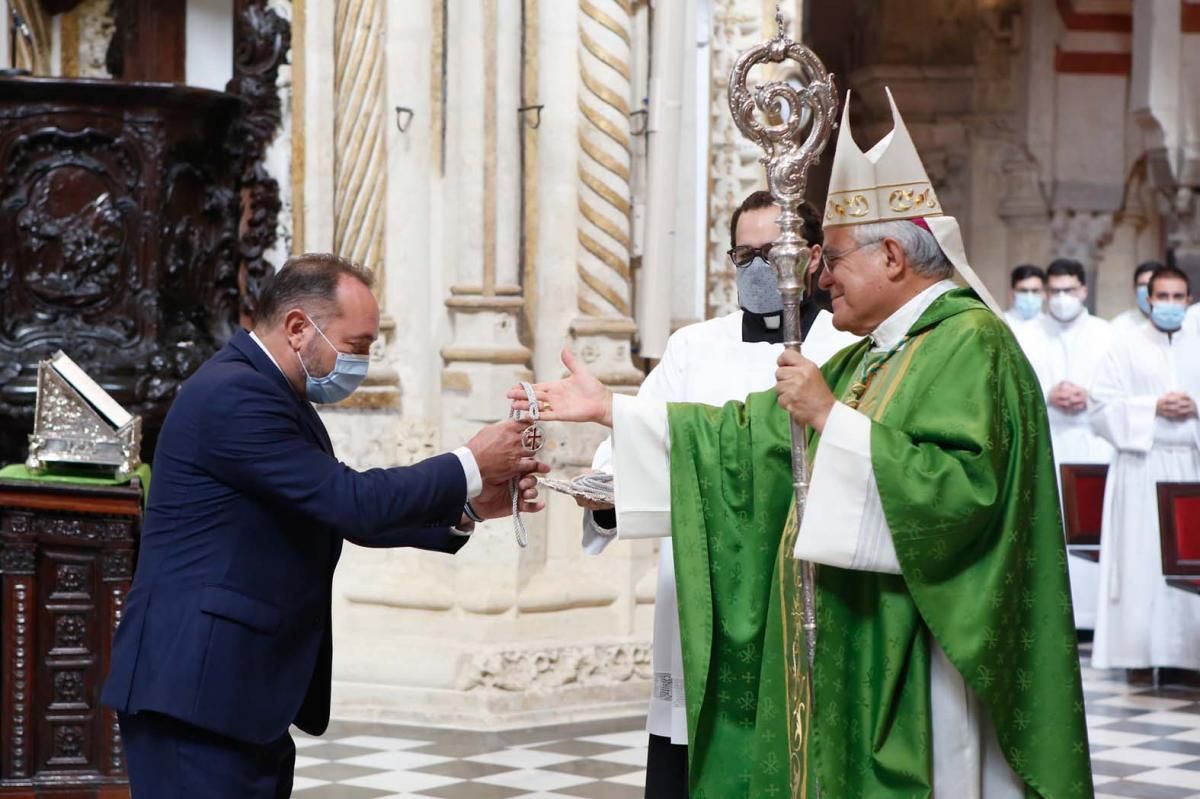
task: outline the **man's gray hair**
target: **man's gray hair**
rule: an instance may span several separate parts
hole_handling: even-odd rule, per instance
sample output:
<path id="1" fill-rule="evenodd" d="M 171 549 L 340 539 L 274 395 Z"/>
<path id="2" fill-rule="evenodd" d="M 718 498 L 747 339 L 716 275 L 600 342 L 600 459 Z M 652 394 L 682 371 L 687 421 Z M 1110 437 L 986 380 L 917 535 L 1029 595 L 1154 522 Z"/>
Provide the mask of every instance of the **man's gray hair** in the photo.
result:
<path id="1" fill-rule="evenodd" d="M 898 242 L 917 273 L 928 278 L 947 279 L 953 276 L 954 268 L 941 249 L 936 239 L 930 231 L 908 220 L 899 220 L 864 224 L 852 227 L 852 233 L 857 245 L 864 246 L 890 238 Z"/>

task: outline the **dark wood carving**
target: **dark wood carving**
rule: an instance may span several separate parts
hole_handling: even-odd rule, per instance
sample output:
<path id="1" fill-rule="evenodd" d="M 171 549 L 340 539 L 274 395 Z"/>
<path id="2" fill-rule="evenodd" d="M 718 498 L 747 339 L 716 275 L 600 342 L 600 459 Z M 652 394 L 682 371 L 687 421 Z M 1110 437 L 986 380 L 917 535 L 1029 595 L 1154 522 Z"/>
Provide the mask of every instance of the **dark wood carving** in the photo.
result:
<path id="1" fill-rule="evenodd" d="M 0 615 L 2 619 L 3 684 L 0 694 L 0 795 L 34 797 L 67 795 L 81 799 L 127 796 L 120 736 L 115 714 L 99 705 L 100 690 L 108 668 L 112 641 L 130 585 L 141 512 L 141 492 L 139 487 L 94 488 L 13 481 L 0 483 Z"/>
<path id="2" fill-rule="evenodd" d="M 265 256 L 276 242 L 278 217 L 282 206 L 278 182 L 270 176 L 265 165 L 266 152 L 282 125 L 282 109 L 276 84 L 280 67 L 286 62 L 291 44 L 291 24 L 268 7 L 265 0 L 235 0 L 235 52 L 234 75 L 226 90 L 246 101 L 246 109 L 235 125 L 229 141 L 229 149 L 237 159 L 241 193 L 242 211 L 239 228 L 244 287 L 242 311 L 246 319 L 252 318 L 263 282 L 275 269 Z"/>
<path id="3" fill-rule="evenodd" d="M 177 386 L 226 341 L 238 323 L 238 177 L 218 142 L 225 141 L 243 104 L 235 97 L 199 89 L 102 81 L 63 81 L 27 78 L 0 81 L 0 422 L 10 434 L 0 456 L 5 461 L 23 460 L 36 392 L 36 364 L 61 347 L 125 407 L 142 415 L 151 439 Z"/>
<path id="4" fill-rule="evenodd" d="M 63 348 L 127 408 L 144 417 L 143 459 L 151 459 L 158 428 L 177 387 L 242 324 L 250 323 L 263 282 L 275 270 L 267 255 L 274 246 L 281 205 L 279 183 L 265 170 L 265 153 L 281 127 L 282 111 L 276 83 L 291 46 L 290 24 L 261 0 L 235 0 L 235 65 L 226 93 L 115 81 L 0 80 L 0 463 L 23 460 L 31 427 L 37 361 Z M 109 53 L 113 74 L 181 80 L 183 0 L 117 0 L 118 28 Z M 56 8 L 70 6 L 70 0 L 42 0 Z"/>
<path id="5" fill-rule="evenodd" d="M 82 0 L 41 0 L 41 4 L 45 12 L 52 15 L 66 13 L 73 10 L 82 3 Z"/>
<path id="6" fill-rule="evenodd" d="M 128 81 L 184 83 L 186 74 L 186 0 L 113 0 L 113 11 L 115 27 L 106 56 L 106 66 L 113 77 Z"/>

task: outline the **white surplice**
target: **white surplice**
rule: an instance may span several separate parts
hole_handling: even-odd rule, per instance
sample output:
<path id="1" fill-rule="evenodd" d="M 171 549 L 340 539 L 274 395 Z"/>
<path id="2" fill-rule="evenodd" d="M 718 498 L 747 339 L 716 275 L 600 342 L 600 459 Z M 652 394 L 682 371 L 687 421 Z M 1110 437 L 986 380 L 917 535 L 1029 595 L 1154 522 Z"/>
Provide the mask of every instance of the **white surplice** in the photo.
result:
<path id="1" fill-rule="evenodd" d="M 871 419 L 839 402 L 830 413 L 813 463 L 809 496 L 797 541 L 795 557 L 841 568 L 897 574 L 901 572 L 875 481 L 870 452 Z M 1024 785 L 1005 761 L 996 739 L 995 728 L 974 694 L 934 639 L 930 636 L 934 797 L 942 799 L 1024 799 Z M 666 403 L 618 395 L 613 398 L 613 455 L 618 527 L 623 537 L 671 536 L 671 512 L 668 421 Z M 956 287 L 951 281 L 944 281 L 924 291 L 891 316 L 872 333 L 874 351 L 885 351 L 896 345 L 925 310 L 941 295 Z"/>
<path id="2" fill-rule="evenodd" d="M 1025 319 L 1017 314 L 1011 309 L 1005 311 L 1002 318 L 1008 325 L 1023 348 L 1025 347 L 1024 340 L 1030 333 L 1038 328 L 1042 323 L 1045 313 L 1040 311 L 1037 315 L 1029 319 Z"/>
<path id="3" fill-rule="evenodd" d="M 1182 391 L 1200 400 L 1200 335 L 1187 329 L 1169 337 L 1146 322 L 1130 337 L 1117 342 L 1098 372 L 1093 391 L 1092 425 L 1117 449 L 1106 484 L 1098 597 L 1098 616 L 1093 649 L 1093 665 L 1098 668 L 1174 667 L 1200 670 L 1200 596 L 1167 586 L 1162 574 L 1156 483 L 1200 480 L 1200 425 L 1195 418 L 1181 421 L 1157 417 L 1157 399 L 1172 391 Z"/>
<path id="4" fill-rule="evenodd" d="M 1147 321 L 1147 316 L 1141 312 L 1139 308 L 1135 307 L 1126 310 L 1114 317 L 1110 322 L 1112 335 L 1115 340 L 1131 333 Z"/>
<path id="5" fill-rule="evenodd" d="M 638 397 L 663 402 L 695 402 L 718 406 L 775 386 L 776 362 L 783 349 L 781 344 L 742 341 L 743 312 L 737 311 L 726 316 L 683 327 L 670 337 L 661 361 L 640 386 Z M 653 649 L 654 682 L 647 722 L 648 731 L 678 744 L 687 744 L 687 725 L 684 699 L 681 642 L 671 539 L 669 535 L 661 542 L 654 618 Z M 831 314 L 820 312 L 814 321 L 802 347 L 806 357 L 820 366 L 840 349 L 857 342 L 860 338 L 834 329 Z M 583 548 L 594 555 L 602 551 L 617 532 L 597 526 L 589 511 L 584 517 Z M 606 440 L 596 452 L 592 469 L 611 471 L 611 442 Z"/>
<path id="6" fill-rule="evenodd" d="M 1108 464 L 1112 456 L 1112 447 L 1092 430 L 1087 411 L 1071 415 L 1049 404 L 1048 397 L 1054 386 L 1065 380 L 1090 391 L 1099 363 L 1108 354 L 1112 341 L 1112 324 L 1084 311 L 1075 319 L 1065 324 L 1048 315 L 1020 341 L 1034 369 L 1047 399 L 1047 410 L 1055 459 L 1056 474 L 1061 483 L 1061 464 Z M 1075 624 L 1078 629 L 1093 629 L 1096 621 L 1096 598 L 1100 567 L 1093 561 L 1071 555 L 1068 560 Z"/>

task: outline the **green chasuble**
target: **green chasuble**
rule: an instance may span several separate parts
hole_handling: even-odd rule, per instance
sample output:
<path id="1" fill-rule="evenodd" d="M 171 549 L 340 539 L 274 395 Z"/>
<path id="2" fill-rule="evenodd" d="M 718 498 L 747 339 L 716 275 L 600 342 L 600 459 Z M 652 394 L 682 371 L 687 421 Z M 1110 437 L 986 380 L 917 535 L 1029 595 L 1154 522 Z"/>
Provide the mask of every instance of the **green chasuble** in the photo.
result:
<path id="1" fill-rule="evenodd" d="M 954 290 L 936 300 L 909 331 L 908 343 L 872 375 L 858 409 L 871 419 L 871 462 L 902 575 L 817 566 L 818 637 L 807 797 L 829 799 L 931 796 L 930 637 L 936 640 L 993 720 L 1002 752 L 1032 798 L 1073 799 L 1094 795 L 1057 488 L 1041 388 L 1006 325 L 967 290 Z M 788 418 L 771 390 L 719 409 L 691 404 L 670 404 L 672 522 L 685 673 L 692 799 L 734 799 L 790 796 L 788 697 L 797 677 L 787 658 L 795 641 L 795 535 Z M 834 357 L 822 370 L 835 395 L 847 399 L 871 344 L 865 339 Z M 813 439 L 810 457 L 820 469 L 819 441 Z"/>

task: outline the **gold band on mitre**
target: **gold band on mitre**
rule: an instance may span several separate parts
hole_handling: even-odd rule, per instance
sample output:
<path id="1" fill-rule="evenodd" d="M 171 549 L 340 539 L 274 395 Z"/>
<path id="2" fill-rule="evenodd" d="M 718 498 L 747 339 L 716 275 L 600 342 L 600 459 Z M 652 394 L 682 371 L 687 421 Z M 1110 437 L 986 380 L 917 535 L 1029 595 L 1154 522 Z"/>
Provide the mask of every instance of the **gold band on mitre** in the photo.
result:
<path id="1" fill-rule="evenodd" d="M 927 182 L 912 183 L 851 190 L 830 195 L 826 203 L 825 224 L 833 226 L 840 224 L 863 224 L 868 222 L 901 220 L 941 214 L 943 210 L 931 184 Z"/>

